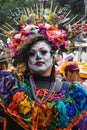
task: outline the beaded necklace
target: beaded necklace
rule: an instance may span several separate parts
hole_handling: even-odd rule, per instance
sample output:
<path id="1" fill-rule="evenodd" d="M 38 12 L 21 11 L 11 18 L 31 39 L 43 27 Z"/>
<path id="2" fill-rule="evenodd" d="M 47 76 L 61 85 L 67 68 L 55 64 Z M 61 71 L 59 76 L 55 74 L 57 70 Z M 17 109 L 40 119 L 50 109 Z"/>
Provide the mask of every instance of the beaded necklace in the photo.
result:
<path id="1" fill-rule="evenodd" d="M 56 82 L 51 82 L 51 84 L 49 88 L 49 90 L 47 90 L 43 88 L 44 89 L 39 89 L 37 92 L 37 89 L 36 84 L 35 84 L 33 76 L 30 76 L 30 83 L 32 90 L 33 95 L 35 100 L 42 103 L 46 102 L 51 94 L 53 93 L 56 86 Z M 38 97 L 38 93 L 39 95 L 40 91 L 42 91 L 42 99 L 39 99 Z"/>

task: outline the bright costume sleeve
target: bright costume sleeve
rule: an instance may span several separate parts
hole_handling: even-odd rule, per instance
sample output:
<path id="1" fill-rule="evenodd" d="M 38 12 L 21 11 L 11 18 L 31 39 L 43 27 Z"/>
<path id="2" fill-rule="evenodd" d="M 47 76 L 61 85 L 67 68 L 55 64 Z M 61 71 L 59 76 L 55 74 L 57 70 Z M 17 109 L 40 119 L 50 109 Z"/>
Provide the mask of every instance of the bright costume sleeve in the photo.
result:
<path id="1" fill-rule="evenodd" d="M 13 90 L 12 89 L 17 87 L 17 79 L 16 74 L 13 73 L 9 71 L 0 71 L 0 96 L 3 102 L 3 104 L 4 102 L 6 106 L 6 104 L 10 99 L 11 97 L 10 96 L 14 95 L 12 94 Z"/>
<path id="2" fill-rule="evenodd" d="M 59 113 L 59 115 L 58 126 L 63 128 L 67 127 L 69 128 L 70 126 L 70 128 L 76 124 L 77 124 L 80 119 L 84 116 L 85 112 L 86 109 L 87 111 L 87 91 L 81 86 L 76 82 L 73 82 L 69 89 L 68 93 L 66 97 L 65 101 L 58 101 L 57 104 L 57 109 Z"/>
<path id="3" fill-rule="evenodd" d="M 45 130 L 43 129 L 50 130 L 61 130 L 65 128 L 65 130 L 67 130 L 77 124 L 80 119 L 85 115 L 87 108 L 87 91 L 82 88 L 79 84 L 75 82 L 68 88 L 62 86 L 62 87 L 59 91 L 59 87 L 58 86 L 58 91 L 52 91 L 52 92 L 49 96 L 45 102 L 40 102 L 35 100 L 34 95 L 34 93 L 31 84 L 28 84 L 24 83 L 20 85 L 18 84 L 17 77 L 16 75 L 9 72 L 0 72 L 0 92 L 1 100 L 5 107 L 5 112 L 14 120 L 26 130 L 30 130 L 28 129 L 35 130 L 39 130 L 37 129 Z M 41 91 L 37 90 L 35 94 L 39 93 L 40 95 L 38 96 L 44 95 L 44 91 L 43 90 Z M 47 94 L 48 91 L 45 90 L 46 94 Z"/>

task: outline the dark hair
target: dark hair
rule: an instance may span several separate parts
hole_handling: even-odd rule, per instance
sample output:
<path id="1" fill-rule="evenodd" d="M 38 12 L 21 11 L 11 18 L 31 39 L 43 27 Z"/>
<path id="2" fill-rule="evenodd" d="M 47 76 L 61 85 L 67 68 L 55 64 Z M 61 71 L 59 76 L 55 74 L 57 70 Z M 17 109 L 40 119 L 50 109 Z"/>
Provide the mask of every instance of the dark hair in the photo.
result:
<path id="1" fill-rule="evenodd" d="M 52 51 L 53 49 L 52 43 L 48 41 L 47 37 L 42 35 L 32 35 L 32 36 L 24 41 L 25 42 L 23 47 L 22 48 L 21 47 L 17 56 L 19 60 L 18 61 L 22 60 L 25 64 L 26 63 L 28 59 L 29 53 L 29 51 L 34 44 L 39 41 L 43 41 L 43 40 L 52 47 Z M 51 52 L 54 53 L 54 51 Z"/>
<path id="2" fill-rule="evenodd" d="M 39 41 L 43 41 L 43 40 L 52 47 L 52 43 L 48 41 L 47 37 L 42 35 L 38 35 L 33 38 L 31 38 L 31 42 L 28 44 L 26 45 L 28 45 L 27 48 L 29 45 L 29 49 L 31 49 L 31 48 L 35 43 Z"/>
<path id="3" fill-rule="evenodd" d="M 63 52 L 59 50 L 58 53 L 59 56 L 60 54 L 63 58 Z"/>
<path id="4" fill-rule="evenodd" d="M 65 76 L 67 76 L 68 72 L 69 71 L 69 72 L 73 73 L 74 72 L 79 72 L 79 70 L 68 70 L 68 71 L 65 71 Z"/>

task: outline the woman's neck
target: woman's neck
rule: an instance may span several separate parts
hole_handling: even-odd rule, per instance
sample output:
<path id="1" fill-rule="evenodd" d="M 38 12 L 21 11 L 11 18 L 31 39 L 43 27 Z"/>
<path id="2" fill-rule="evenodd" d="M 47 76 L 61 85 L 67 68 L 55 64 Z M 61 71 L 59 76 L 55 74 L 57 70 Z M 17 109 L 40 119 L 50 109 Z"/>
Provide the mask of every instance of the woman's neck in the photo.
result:
<path id="1" fill-rule="evenodd" d="M 49 68 L 49 69 L 43 72 L 39 73 L 35 73 L 32 71 L 31 70 L 31 74 L 36 75 L 38 75 L 42 77 L 47 77 L 51 75 L 52 67 Z"/>

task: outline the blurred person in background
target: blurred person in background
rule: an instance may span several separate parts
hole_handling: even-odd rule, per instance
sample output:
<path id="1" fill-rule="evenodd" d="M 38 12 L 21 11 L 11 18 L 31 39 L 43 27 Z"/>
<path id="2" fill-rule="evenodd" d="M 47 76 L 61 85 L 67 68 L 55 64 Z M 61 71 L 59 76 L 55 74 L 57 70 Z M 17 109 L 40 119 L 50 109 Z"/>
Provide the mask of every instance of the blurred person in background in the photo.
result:
<path id="1" fill-rule="evenodd" d="M 76 83 L 76 82 L 80 83 L 80 77 L 81 79 L 80 75 L 81 76 L 79 65 L 75 62 L 71 62 L 67 64 L 64 69 L 65 77 L 66 81 L 69 82 L 70 85 L 72 85 L 72 83 Z M 71 129 L 74 130 L 86 130 L 87 128 L 87 114 L 85 114 L 83 118 L 82 118 L 78 124 L 78 125 L 75 126 Z M 83 88 L 83 84 L 81 84 L 82 86 Z M 86 86 L 87 88 L 87 85 Z"/>
<path id="2" fill-rule="evenodd" d="M 78 83 L 79 79 L 79 69 L 80 71 L 78 64 L 74 62 L 70 62 L 65 66 L 64 70 L 66 81 L 69 81 L 67 82 L 71 83 L 75 81 L 77 81 Z"/>
<path id="3" fill-rule="evenodd" d="M 1 59 L 0 60 L 0 70 L 8 70 L 8 63 L 7 59 L 3 58 Z"/>

